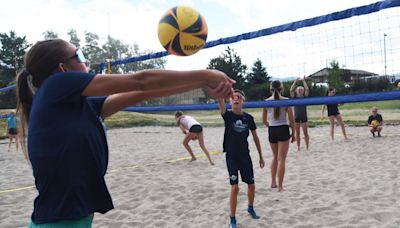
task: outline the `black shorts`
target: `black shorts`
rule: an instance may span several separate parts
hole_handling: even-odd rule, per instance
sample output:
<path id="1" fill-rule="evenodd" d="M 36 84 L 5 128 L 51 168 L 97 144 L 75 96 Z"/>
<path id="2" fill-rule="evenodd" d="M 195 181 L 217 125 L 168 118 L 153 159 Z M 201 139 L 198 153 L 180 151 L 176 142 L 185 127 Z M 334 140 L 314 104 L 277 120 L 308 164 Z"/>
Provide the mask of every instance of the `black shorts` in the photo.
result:
<path id="1" fill-rule="evenodd" d="M 295 122 L 298 123 L 304 123 L 308 122 L 308 118 L 307 117 L 304 117 L 300 118 L 295 118 Z"/>
<path id="2" fill-rule="evenodd" d="M 335 116 L 335 117 L 341 113 L 339 111 L 335 111 L 329 112 L 329 109 L 328 111 L 328 116 Z"/>
<path id="3" fill-rule="evenodd" d="M 272 143 L 277 143 L 280 141 L 286 141 L 290 139 L 289 125 L 282 125 L 280 126 L 269 126 L 268 128 L 269 138 L 269 142 Z"/>
<path id="4" fill-rule="evenodd" d="M 17 129 L 15 128 L 9 128 L 8 130 L 8 134 L 11 135 L 17 135 Z"/>
<path id="5" fill-rule="evenodd" d="M 202 132 L 202 126 L 200 125 L 193 125 L 189 130 L 189 132 L 194 133 L 198 133 Z"/>
<path id="6" fill-rule="evenodd" d="M 240 174 L 242 181 L 248 184 L 254 184 L 254 175 L 252 161 L 250 155 L 246 157 L 242 158 L 234 158 L 228 157 L 228 153 L 226 153 L 226 162 L 229 175 L 230 184 L 233 185 L 237 185 L 238 183 L 238 174 L 240 170 Z"/>

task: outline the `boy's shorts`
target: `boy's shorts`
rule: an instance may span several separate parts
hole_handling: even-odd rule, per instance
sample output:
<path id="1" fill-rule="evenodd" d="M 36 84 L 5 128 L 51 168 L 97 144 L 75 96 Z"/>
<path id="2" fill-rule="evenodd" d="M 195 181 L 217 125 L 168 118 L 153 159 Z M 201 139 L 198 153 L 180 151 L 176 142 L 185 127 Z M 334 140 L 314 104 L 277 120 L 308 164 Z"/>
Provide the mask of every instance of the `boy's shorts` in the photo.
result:
<path id="1" fill-rule="evenodd" d="M 236 158 L 231 158 L 227 156 L 226 157 L 226 162 L 229 175 L 230 183 L 232 185 L 237 185 L 238 183 L 238 175 L 240 170 L 240 174 L 242 181 L 248 184 L 254 184 L 254 175 L 252 161 L 250 155 L 246 158 L 240 158 L 242 159 Z"/>

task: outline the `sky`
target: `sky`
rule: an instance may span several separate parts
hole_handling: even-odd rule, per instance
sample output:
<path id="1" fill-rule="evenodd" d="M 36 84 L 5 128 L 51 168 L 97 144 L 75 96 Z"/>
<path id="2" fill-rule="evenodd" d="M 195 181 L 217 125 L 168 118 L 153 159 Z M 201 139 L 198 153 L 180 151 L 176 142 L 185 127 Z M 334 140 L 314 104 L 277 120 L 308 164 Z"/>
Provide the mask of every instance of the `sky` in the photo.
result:
<path id="1" fill-rule="evenodd" d="M 201 13 L 207 21 L 208 29 L 208 41 L 249 32 L 294 21 L 300 20 L 377 2 L 377 0 L 305 0 L 297 1 L 293 0 L 281 1 L 259 0 L 130 0 L 17 0 L 10 1 L 2 1 L 0 13 L 0 32 L 7 33 L 11 30 L 15 31 L 19 37 L 25 35 L 30 44 L 43 39 L 43 31 L 50 30 L 58 33 L 60 37 L 68 40 L 67 31 L 72 28 L 76 30 L 82 41 L 84 37 L 84 31 L 89 31 L 98 34 L 103 41 L 108 35 L 129 44 L 138 44 L 141 50 L 164 51 L 158 40 L 157 29 L 159 19 L 167 9 L 181 5 L 193 7 Z M 293 50 L 298 49 L 309 50 L 311 45 L 321 49 L 325 42 L 316 43 L 315 38 L 321 32 L 307 29 L 296 33 L 295 38 L 277 35 L 270 39 L 251 42 L 240 42 L 233 47 L 242 56 L 246 64 L 251 65 L 255 58 L 260 58 L 265 63 L 268 71 L 277 76 L 283 76 L 305 74 L 310 74 L 324 66 L 332 59 L 339 58 L 343 66 L 369 68 L 364 65 L 353 64 L 355 56 L 350 64 L 345 60 L 341 60 L 339 49 L 331 48 L 322 54 L 317 51 L 308 55 L 312 57 L 304 56 L 304 60 L 298 60 L 302 50 L 297 50 L 293 57 Z M 167 68 L 181 70 L 206 67 L 210 57 L 216 57 L 227 47 L 209 48 L 213 50 L 203 50 L 191 57 L 176 57 L 172 56 L 167 58 Z M 369 70 L 382 72 L 383 67 L 381 60 L 376 60 L 373 65 L 381 65 L 374 67 L 370 66 Z M 278 51 L 270 49 L 261 50 L 260 46 L 279 47 L 279 58 L 270 54 Z M 278 58 L 287 59 L 294 58 L 293 63 L 281 64 L 273 62 Z M 394 43 L 393 37 L 388 33 L 388 45 Z M 352 43 L 358 42 L 357 39 L 363 39 L 359 37 L 350 36 Z M 379 36 L 379 42 L 381 43 L 384 31 Z M 392 51 L 392 60 L 398 55 Z M 391 69 L 390 72 L 400 72 L 398 69 Z M 288 65 L 292 65 L 294 70 L 289 70 Z M 339 26 L 346 30 L 346 24 Z M 332 28 L 324 28 L 329 32 Z M 311 56 L 319 56 L 318 60 Z M 367 43 L 366 46 L 375 44 Z M 378 58 L 382 59 L 382 53 Z M 355 50 L 356 45 L 352 45 Z"/>

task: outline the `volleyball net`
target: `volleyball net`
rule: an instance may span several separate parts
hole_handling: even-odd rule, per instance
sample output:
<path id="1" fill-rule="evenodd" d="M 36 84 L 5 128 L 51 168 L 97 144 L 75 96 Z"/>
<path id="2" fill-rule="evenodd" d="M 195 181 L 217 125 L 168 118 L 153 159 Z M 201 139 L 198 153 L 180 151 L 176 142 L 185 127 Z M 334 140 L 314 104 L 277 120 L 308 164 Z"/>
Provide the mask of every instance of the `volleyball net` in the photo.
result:
<path id="1" fill-rule="evenodd" d="M 100 70 L 104 72 L 111 66 L 140 63 L 146 64 L 149 60 L 160 58 L 166 59 L 165 68 L 175 70 L 203 69 L 209 67 L 212 59 L 225 58 L 228 50 L 232 51 L 234 55 L 240 57 L 240 62 L 247 67 L 246 72 L 242 72 L 243 81 L 248 83 L 247 88 L 262 86 L 266 94 L 268 84 L 256 85 L 250 84 L 248 76 L 252 71 L 255 62 L 259 59 L 271 80 L 278 79 L 289 84 L 296 78 L 306 76 L 310 86 L 324 90 L 326 79 L 325 73 L 330 67 L 332 62 L 336 62 L 347 74 L 346 85 L 348 90 L 356 80 L 370 80 L 384 77 L 392 86 L 400 77 L 400 65 L 396 62 L 400 57 L 400 1 L 390 0 L 345 10 L 259 30 L 207 42 L 204 48 L 192 56 L 179 57 L 170 55 L 165 51 L 108 62 L 100 63 Z M 182 94 L 144 101 L 136 106 L 126 109 L 126 111 L 160 111 L 183 110 L 209 110 L 218 108 L 214 101 L 206 95 L 202 88 Z M 322 97 L 320 93 L 311 93 L 311 98 L 282 101 L 263 101 L 263 99 L 253 99 L 245 103 L 245 108 L 327 104 L 400 99 L 400 91 L 393 91 L 374 93 L 366 93 L 362 92 L 349 95 L 330 97 Z M 10 87 L 0 89 L 0 94 L 14 89 Z M 212 22 L 207 23 L 212 27 Z"/>

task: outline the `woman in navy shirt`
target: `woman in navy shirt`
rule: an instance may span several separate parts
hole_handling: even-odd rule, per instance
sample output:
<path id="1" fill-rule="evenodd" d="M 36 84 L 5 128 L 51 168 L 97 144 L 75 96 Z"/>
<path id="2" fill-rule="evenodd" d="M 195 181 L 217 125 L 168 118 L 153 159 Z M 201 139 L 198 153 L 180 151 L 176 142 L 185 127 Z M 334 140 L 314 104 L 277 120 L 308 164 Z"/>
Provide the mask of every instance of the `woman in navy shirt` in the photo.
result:
<path id="1" fill-rule="evenodd" d="M 38 195 L 35 200 L 30 227 L 38 227 L 42 224 L 58 227 L 63 223 L 67 222 L 68 226 L 74 225 L 86 227 L 91 227 L 94 212 L 106 213 L 114 207 L 104 179 L 108 162 L 108 147 L 102 120 L 117 112 L 142 100 L 184 92 L 195 88 L 206 87 L 214 98 L 226 97 L 232 95 L 232 81 L 222 72 L 210 70 L 184 71 L 149 70 L 123 75 L 99 75 L 88 73 L 88 63 L 80 49 L 63 40 L 56 39 L 37 42 L 26 54 L 24 60 L 25 67 L 17 76 L 17 92 L 18 98 L 17 111 L 21 118 L 23 135 L 27 135 L 29 159 L 32 165 Z"/>

